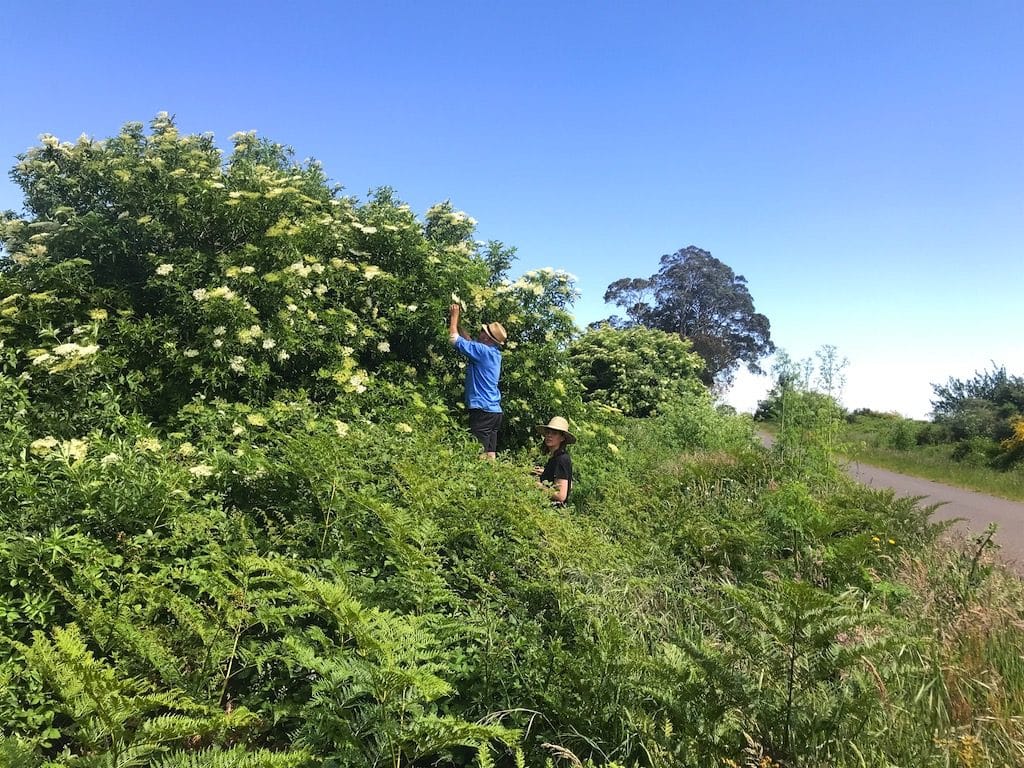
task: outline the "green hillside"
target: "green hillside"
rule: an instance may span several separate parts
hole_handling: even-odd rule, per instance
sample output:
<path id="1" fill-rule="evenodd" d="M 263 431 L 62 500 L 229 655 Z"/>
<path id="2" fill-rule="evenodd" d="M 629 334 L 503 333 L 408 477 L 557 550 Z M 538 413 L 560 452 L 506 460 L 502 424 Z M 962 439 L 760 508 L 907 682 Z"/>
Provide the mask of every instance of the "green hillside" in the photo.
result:
<path id="1" fill-rule="evenodd" d="M 950 548 L 914 503 L 850 484 L 836 468 L 820 423 L 794 423 L 771 453 L 760 447 L 749 419 L 718 410 L 699 383 L 701 363 L 685 341 L 656 331 L 575 330 L 572 276 L 544 269 L 510 280 L 511 248 L 475 240 L 473 219 L 443 202 L 419 218 L 388 189 L 363 202 L 344 196 L 316 163 L 296 163 L 282 146 L 241 133 L 225 158 L 209 135 L 184 136 L 162 115 L 148 129 L 133 123 L 107 141 L 44 139 L 12 172 L 25 194 L 25 213 L 3 219 L 0 289 L 0 766 L 393 766 L 1006 766 L 1024 757 L 1024 592 L 981 541 Z M 462 372 L 446 338 L 445 310 L 454 299 L 474 322 L 499 318 L 509 331 L 503 378 L 507 421 L 498 462 L 481 462 L 461 414 Z M 570 417 L 577 434 L 573 504 L 555 509 L 530 477 L 535 423 Z"/>

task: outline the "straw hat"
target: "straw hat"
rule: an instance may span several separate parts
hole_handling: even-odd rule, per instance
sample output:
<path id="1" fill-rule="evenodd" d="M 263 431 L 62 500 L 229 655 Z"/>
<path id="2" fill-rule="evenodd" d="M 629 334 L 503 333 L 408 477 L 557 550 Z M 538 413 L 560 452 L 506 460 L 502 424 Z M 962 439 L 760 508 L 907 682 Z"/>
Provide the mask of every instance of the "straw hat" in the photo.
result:
<path id="1" fill-rule="evenodd" d="M 496 322 L 482 324 L 481 329 L 491 338 L 500 345 L 504 344 L 507 338 L 506 332 L 503 326 L 497 322 Z"/>
<path id="2" fill-rule="evenodd" d="M 539 424 L 535 425 L 537 431 L 541 432 L 546 429 L 555 430 L 566 434 L 566 445 L 576 443 L 576 438 L 569 430 L 569 424 L 567 420 L 561 417 L 556 416 L 551 419 L 547 425 Z"/>

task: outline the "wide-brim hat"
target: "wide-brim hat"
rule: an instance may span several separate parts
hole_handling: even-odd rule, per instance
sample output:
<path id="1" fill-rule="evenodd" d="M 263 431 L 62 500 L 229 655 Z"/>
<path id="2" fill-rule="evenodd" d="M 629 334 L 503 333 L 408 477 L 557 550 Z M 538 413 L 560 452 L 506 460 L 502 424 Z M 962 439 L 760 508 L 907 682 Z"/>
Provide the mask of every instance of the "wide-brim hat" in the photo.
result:
<path id="1" fill-rule="evenodd" d="M 481 329 L 491 338 L 500 345 L 504 344 L 507 338 L 506 330 L 499 322 L 483 323 Z"/>
<path id="2" fill-rule="evenodd" d="M 535 425 L 536 429 L 540 432 L 546 429 L 559 431 L 566 435 L 566 444 L 572 444 L 576 442 L 576 437 L 570 432 L 569 423 L 565 418 L 555 416 L 551 419 L 548 424 L 539 424 Z"/>

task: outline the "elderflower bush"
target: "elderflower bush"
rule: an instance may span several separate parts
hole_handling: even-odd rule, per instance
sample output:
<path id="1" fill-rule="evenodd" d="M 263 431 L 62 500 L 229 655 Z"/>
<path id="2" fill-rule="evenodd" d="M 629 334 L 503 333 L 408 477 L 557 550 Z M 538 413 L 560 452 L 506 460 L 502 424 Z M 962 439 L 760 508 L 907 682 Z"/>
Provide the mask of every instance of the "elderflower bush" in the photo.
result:
<path id="1" fill-rule="evenodd" d="M 171 118 L 159 114 L 145 131 L 141 123 L 127 123 L 118 135 L 102 142 L 83 136 L 72 144 L 49 137 L 21 156 L 12 176 L 24 192 L 27 216 L 4 216 L 0 236 L 6 257 L 0 269 L 0 341 L 16 352 L 11 375 L 28 375 L 29 397 L 51 403 L 61 414 L 38 428 L 69 434 L 87 429 L 95 415 L 139 411 L 162 424 L 195 398 L 266 402 L 282 390 L 303 392 L 355 415 L 411 393 L 454 409 L 461 400 L 462 372 L 446 338 L 446 315 L 453 296 L 465 298 L 467 326 L 498 319 L 510 330 L 506 367 L 516 378 L 506 378 L 511 443 L 525 439 L 531 421 L 578 408 L 579 396 L 562 352 L 575 329 L 566 308 L 574 296 L 570 278 L 549 270 L 527 274 L 512 284 L 506 276 L 514 253 L 500 244 L 475 241 L 475 220 L 445 202 L 430 208 L 421 220 L 387 188 L 363 204 L 340 193 L 316 161 L 295 162 L 287 148 L 247 132 L 232 136 L 233 149 L 225 158 L 210 135 L 181 135 Z"/>

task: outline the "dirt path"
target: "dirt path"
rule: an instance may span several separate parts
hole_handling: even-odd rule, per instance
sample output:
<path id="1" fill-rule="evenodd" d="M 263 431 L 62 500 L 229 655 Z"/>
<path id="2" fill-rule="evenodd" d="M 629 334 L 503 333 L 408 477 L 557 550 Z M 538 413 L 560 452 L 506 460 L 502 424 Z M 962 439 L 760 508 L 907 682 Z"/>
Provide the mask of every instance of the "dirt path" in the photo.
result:
<path id="1" fill-rule="evenodd" d="M 923 505 L 942 504 L 933 515 L 934 520 L 963 519 L 954 526 L 966 534 L 976 534 L 982 531 L 992 522 L 998 525 L 995 541 L 1001 546 L 1001 555 L 1019 571 L 1024 572 L 1024 504 L 950 486 L 928 480 L 900 474 L 858 462 L 850 462 L 845 468 L 848 474 L 859 482 L 873 488 L 886 488 L 894 490 L 899 496 L 921 496 Z"/>

